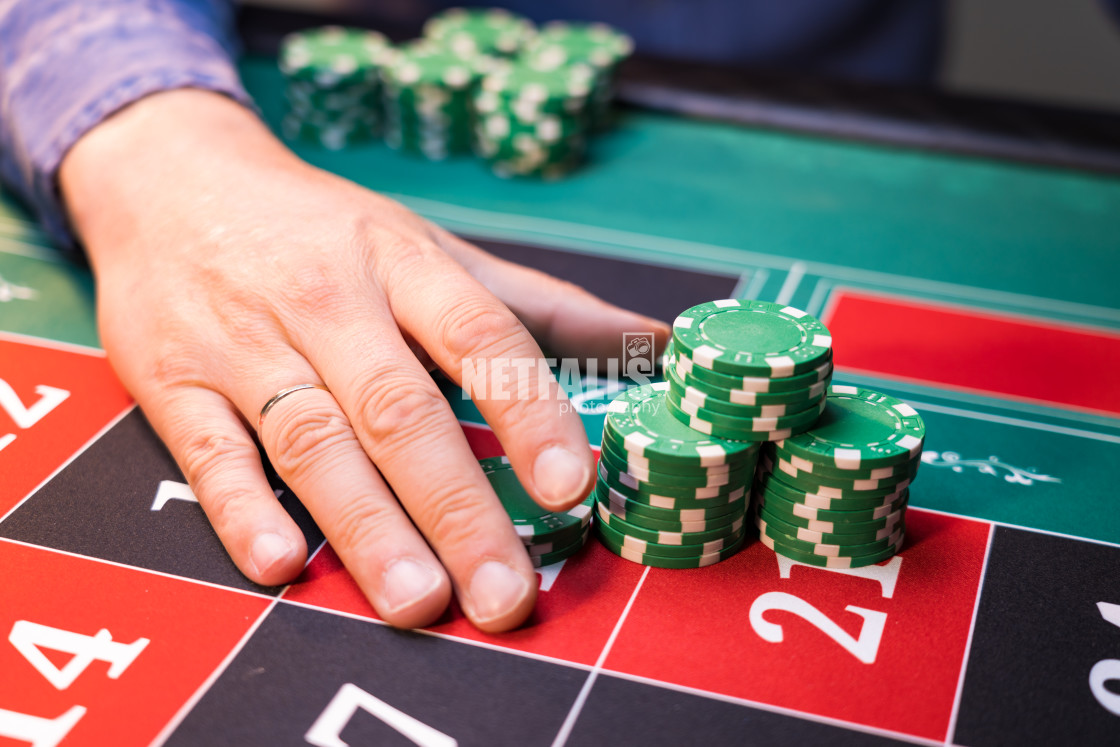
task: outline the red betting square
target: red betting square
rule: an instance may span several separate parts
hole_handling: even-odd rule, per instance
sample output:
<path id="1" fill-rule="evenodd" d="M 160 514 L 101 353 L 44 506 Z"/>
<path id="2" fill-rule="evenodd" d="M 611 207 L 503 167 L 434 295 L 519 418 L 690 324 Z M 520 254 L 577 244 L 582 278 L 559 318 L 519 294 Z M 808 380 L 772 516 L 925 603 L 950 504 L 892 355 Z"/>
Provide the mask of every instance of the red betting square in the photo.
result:
<path id="1" fill-rule="evenodd" d="M 442 620 L 429 629 L 440 633 L 579 663 L 592 664 L 596 661 L 640 578 L 643 568 L 617 557 L 589 537 L 587 546 L 574 557 L 538 572 L 540 587 L 537 605 L 530 620 L 518 630 L 498 635 L 483 633 L 474 628 L 455 603 Z M 312 560 L 298 581 L 284 593 L 283 599 L 380 620 L 331 547 L 327 544 Z M 463 422 L 462 427 L 469 444 L 478 459 L 504 455 L 500 443 L 488 426 Z"/>
<path id="2" fill-rule="evenodd" d="M 846 721 L 937 740 L 945 739 L 966 645 L 991 525 L 912 509 L 907 513 L 907 539 L 901 554 L 875 571 L 880 580 L 796 564 L 782 577 L 777 555 L 757 541 L 732 559 L 704 569 L 685 571 L 651 570 L 605 663 L 606 669 Z M 881 635 L 875 632 L 875 622 L 882 622 Z"/>
<path id="3" fill-rule="evenodd" d="M 502 634 L 483 633 L 472 626 L 455 604 L 430 630 L 465 639 L 479 641 L 501 647 L 589 665 L 597 660 L 640 578 L 644 568 L 614 556 L 592 537 L 576 556 L 537 572 L 541 585 L 535 610 L 526 624 L 517 630 Z M 297 582 L 284 593 L 281 599 L 380 620 L 330 546 L 326 544 L 313 559 Z"/>
<path id="4" fill-rule="evenodd" d="M 1017 399 L 1115 415 L 1120 413 L 1120 390 L 1111 376 L 1096 374 L 1120 368 L 1120 335 L 1116 331 L 938 303 L 851 290 L 834 293 L 822 317 L 836 341 L 834 361 L 838 368 L 864 371 L 914 381 L 933 382 L 969 392 L 993 393 Z M 1046 365 L 1016 365 L 1025 356 Z"/>
<path id="5" fill-rule="evenodd" d="M 0 475 L 0 516 L 6 513 L 59 467 L 102 429 L 131 406 L 132 401 L 112 371 L 102 352 L 44 342 L 40 344 L 25 338 L 0 334 Z"/>
<path id="6" fill-rule="evenodd" d="M 265 598 L 0 540 L 0 566 L 5 572 L 5 583 L 0 586 L 0 700 L 0 735 L 18 738 L 20 730 L 44 728 L 19 721 L 18 714 L 36 719 L 55 719 L 67 713 L 80 716 L 69 729 L 65 745 L 148 744 L 214 671 L 271 603 Z"/>

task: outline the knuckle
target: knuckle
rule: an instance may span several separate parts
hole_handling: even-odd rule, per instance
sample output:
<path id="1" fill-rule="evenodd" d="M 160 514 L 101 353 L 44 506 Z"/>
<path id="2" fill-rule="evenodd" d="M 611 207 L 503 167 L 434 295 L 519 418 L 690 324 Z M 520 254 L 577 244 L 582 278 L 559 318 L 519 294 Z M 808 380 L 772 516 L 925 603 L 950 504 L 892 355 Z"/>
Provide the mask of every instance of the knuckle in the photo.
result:
<path id="1" fill-rule="evenodd" d="M 487 419 L 498 432 L 510 432 L 516 428 L 520 439 L 534 442 L 539 438 L 546 438 L 550 435 L 554 435 L 559 423 L 556 419 L 560 411 L 559 401 L 544 402 L 544 393 L 520 385 L 515 393 L 519 396 L 498 397 L 488 402 Z M 542 425 L 544 432 L 539 434 L 533 433 Z"/>
<path id="2" fill-rule="evenodd" d="M 422 382 L 419 377 L 399 373 L 382 375 L 376 384 L 370 384 L 362 387 L 356 404 L 360 412 L 359 422 L 364 435 L 381 447 L 391 442 L 408 443 L 411 437 L 431 427 L 432 421 L 445 415 L 448 410 L 447 402 L 429 379 Z"/>
<path id="3" fill-rule="evenodd" d="M 197 430 L 186 437 L 178 455 L 179 466 L 190 484 L 202 486 L 216 475 L 225 473 L 243 464 L 250 458 L 256 458 L 256 451 L 247 440 L 234 437 L 223 431 Z"/>
<path id="4" fill-rule="evenodd" d="M 146 379 L 155 391 L 169 391 L 181 386 L 193 385 L 201 378 L 198 361 L 206 359 L 197 353 L 201 352 L 194 349 L 194 345 L 176 334 L 171 341 L 160 343 L 152 353 L 147 363 Z"/>
<path id="5" fill-rule="evenodd" d="M 254 499 L 253 469 L 259 469 L 259 457 L 255 447 L 243 439 L 232 437 L 226 433 L 200 431 L 187 437 L 177 455 L 177 462 L 188 482 L 197 490 L 197 498 L 220 536 L 236 523 L 240 508 Z"/>
<path id="6" fill-rule="evenodd" d="M 433 268 L 433 260 L 440 251 L 430 240 L 420 235 L 407 236 L 396 232 L 378 231 L 372 234 L 371 242 L 375 249 L 373 259 L 375 274 L 385 277 L 387 285 L 391 287 L 411 288 L 425 279 Z"/>
<path id="7" fill-rule="evenodd" d="M 517 346 L 517 341 L 522 332 L 521 324 L 513 313 L 503 307 L 480 300 L 473 296 L 452 304 L 441 319 L 438 339 L 446 351 L 457 360 L 484 353 L 491 357 L 507 354 Z"/>
<path id="8" fill-rule="evenodd" d="M 347 452 L 342 446 L 351 438 L 350 427 L 341 413 L 332 407 L 321 405 L 313 405 L 284 412 L 277 422 L 274 439 L 273 462 L 280 474 L 290 479 L 296 479 L 313 469 L 315 465 L 333 453 L 340 454 Z"/>
<path id="9" fill-rule="evenodd" d="M 332 522 L 331 543 L 340 550 L 353 553 L 367 553 L 379 547 L 393 534 L 390 530 L 394 523 L 393 513 L 398 509 L 386 502 L 359 499 L 346 502 L 338 507 Z"/>
<path id="10" fill-rule="evenodd" d="M 310 314 L 315 316 L 325 314 L 332 314 L 340 309 L 344 303 L 344 294 L 340 292 L 340 283 L 338 278 L 330 268 L 314 264 L 293 272 L 287 282 L 287 298 L 286 305 L 300 315 Z"/>
<path id="11" fill-rule="evenodd" d="M 426 496 L 415 517 L 425 528 L 430 540 L 444 550 L 451 548 L 466 548 L 473 545 L 478 534 L 485 527 L 483 503 L 477 491 L 467 484 L 452 480 L 444 483 Z"/>

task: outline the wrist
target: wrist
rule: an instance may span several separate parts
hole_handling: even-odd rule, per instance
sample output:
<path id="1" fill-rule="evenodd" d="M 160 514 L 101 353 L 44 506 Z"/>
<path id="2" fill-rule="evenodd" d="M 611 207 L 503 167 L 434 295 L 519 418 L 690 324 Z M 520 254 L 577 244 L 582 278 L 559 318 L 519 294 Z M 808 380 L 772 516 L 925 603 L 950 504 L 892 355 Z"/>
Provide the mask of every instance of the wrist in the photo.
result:
<path id="1" fill-rule="evenodd" d="M 122 246 L 151 220 L 159 220 L 160 211 L 189 208 L 192 202 L 205 199 L 227 180 L 225 170 L 251 164 L 287 168 L 302 163 L 281 144 L 251 110 L 221 94 L 192 89 L 179 89 L 152 94 L 122 109 L 86 133 L 66 154 L 59 169 L 59 188 L 73 228 L 86 246 L 94 265 L 105 247 Z"/>

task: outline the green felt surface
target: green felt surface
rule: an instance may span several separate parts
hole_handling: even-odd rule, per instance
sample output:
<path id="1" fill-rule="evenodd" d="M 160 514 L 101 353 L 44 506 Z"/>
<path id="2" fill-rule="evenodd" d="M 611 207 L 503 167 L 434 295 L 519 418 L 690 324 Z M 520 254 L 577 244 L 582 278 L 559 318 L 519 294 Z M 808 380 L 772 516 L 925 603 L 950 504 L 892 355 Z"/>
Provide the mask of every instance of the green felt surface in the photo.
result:
<path id="1" fill-rule="evenodd" d="M 1087 174 L 815 139 L 641 113 L 628 113 L 618 130 L 598 139 L 592 166 L 561 182 L 501 181 L 472 158 L 432 164 L 374 144 L 336 153 L 298 145 L 296 151 L 314 163 L 396 197 L 454 230 L 684 267 L 712 268 L 744 275 L 740 296 L 782 301 L 818 314 L 835 288 L 850 287 L 1120 330 L 1120 179 Z M 916 506 L 1120 543 L 1120 512 L 1116 511 L 1112 470 L 1120 461 L 1120 420 L 1110 416 L 837 371 L 837 380 L 891 393 L 913 404 L 926 418 L 928 463 L 922 468 L 911 499 Z M 90 346 L 97 345 L 92 282 L 87 269 L 58 257 L 41 231 L 14 202 L 0 194 L 0 330 Z M 280 117 L 280 78 L 268 61 L 247 61 L 244 78 L 270 124 Z M 573 392 L 593 444 L 602 432 L 602 407 L 615 393 L 605 382 L 581 382 Z M 446 391 L 461 420 L 479 422 L 479 411 L 454 387 Z"/>
<path id="2" fill-rule="evenodd" d="M 551 183 L 497 179 L 470 157 L 434 165 L 375 144 L 337 154 L 297 144 L 296 149 L 307 159 L 372 188 L 397 195 L 425 213 L 425 200 L 528 218 L 694 242 L 728 248 L 1109 307 L 1119 306 L 1120 178 L 812 138 L 631 111 L 614 132 L 596 139 L 591 166 L 566 180 Z M 248 60 L 243 67 L 244 80 L 273 126 L 282 112 L 282 81 L 270 60 Z M 735 256 L 716 253 L 714 259 L 734 264 Z"/>

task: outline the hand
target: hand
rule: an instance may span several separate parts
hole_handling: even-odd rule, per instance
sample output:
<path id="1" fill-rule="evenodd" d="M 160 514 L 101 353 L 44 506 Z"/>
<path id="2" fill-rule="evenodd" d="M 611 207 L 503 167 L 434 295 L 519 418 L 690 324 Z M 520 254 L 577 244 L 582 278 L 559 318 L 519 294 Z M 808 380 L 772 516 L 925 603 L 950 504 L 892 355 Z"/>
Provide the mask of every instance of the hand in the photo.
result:
<path id="1" fill-rule="evenodd" d="M 217 94 L 187 90 L 155 94 L 121 111 L 86 134 L 66 156 L 59 174 L 63 196 L 96 272 L 100 334 L 113 366 L 176 459 L 231 557 L 247 577 L 266 586 L 291 582 L 301 571 L 308 553 L 300 531 L 275 499 L 266 481 L 253 435 L 262 405 L 283 388 L 322 383 L 330 390 L 304 389 L 278 401 L 256 434 L 277 471 L 308 509 L 380 616 L 401 627 L 423 626 L 440 617 L 454 590 L 468 618 L 483 631 L 517 627 L 532 610 L 538 584 L 526 552 L 475 459 L 449 406 L 425 369 L 430 362 L 460 382 L 464 359 L 541 358 L 534 335 L 562 354 L 616 358 L 623 331 L 655 330 L 664 342 L 666 326 L 608 305 L 574 286 L 485 254 L 390 200 L 300 161 L 279 143 L 248 110 Z M 502 442 L 519 478 L 536 501 L 550 510 L 565 510 L 584 498 L 594 485 L 593 458 L 581 423 L 550 376 L 523 382 L 512 399 L 482 399 L 477 405 Z"/>

